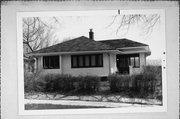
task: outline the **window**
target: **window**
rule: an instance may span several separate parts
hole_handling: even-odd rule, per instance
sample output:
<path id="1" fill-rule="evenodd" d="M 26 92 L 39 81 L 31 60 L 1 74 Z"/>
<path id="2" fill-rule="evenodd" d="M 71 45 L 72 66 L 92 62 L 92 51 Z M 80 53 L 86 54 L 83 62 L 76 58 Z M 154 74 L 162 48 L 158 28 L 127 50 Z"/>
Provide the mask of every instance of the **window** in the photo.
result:
<path id="1" fill-rule="evenodd" d="M 130 57 L 130 65 L 134 67 L 135 63 L 134 62 L 134 57 Z"/>
<path id="2" fill-rule="evenodd" d="M 74 68 L 80 68 L 95 67 L 103 67 L 103 55 L 101 54 L 92 54 L 88 55 L 72 55 L 71 58 L 71 67 Z"/>
<path id="3" fill-rule="evenodd" d="M 59 56 L 43 56 L 43 68 L 46 69 L 59 69 L 60 68 L 59 63 Z"/>
<path id="4" fill-rule="evenodd" d="M 78 59 L 77 61 L 77 56 L 73 56 L 72 59 L 72 67 L 77 67 L 78 66 L 77 63 Z"/>
<path id="5" fill-rule="evenodd" d="M 98 55 L 97 58 L 97 66 L 102 66 L 103 64 L 103 60 L 102 55 Z"/>
<path id="6" fill-rule="evenodd" d="M 95 55 L 92 55 L 91 58 L 91 66 L 96 66 L 96 59 Z"/>
<path id="7" fill-rule="evenodd" d="M 90 65 L 90 56 L 86 55 L 88 56 L 85 56 L 85 67 L 89 67 Z"/>
<path id="8" fill-rule="evenodd" d="M 130 65 L 136 68 L 140 67 L 140 62 L 139 55 L 137 54 L 135 55 L 130 56 Z"/>
<path id="9" fill-rule="evenodd" d="M 79 67 L 83 67 L 84 62 L 83 61 L 83 56 L 81 56 L 77 57 L 79 58 L 79 63 L 78 61 Z"/>

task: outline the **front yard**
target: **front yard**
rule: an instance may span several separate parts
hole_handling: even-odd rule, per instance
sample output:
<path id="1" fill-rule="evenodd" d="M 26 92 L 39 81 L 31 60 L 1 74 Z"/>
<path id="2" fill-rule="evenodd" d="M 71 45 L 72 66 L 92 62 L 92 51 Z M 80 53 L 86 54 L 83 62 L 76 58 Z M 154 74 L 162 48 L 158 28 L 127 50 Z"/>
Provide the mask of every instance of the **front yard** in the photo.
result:
<path id="1" fill-rule="evenodd" d="M 51 74 L 42 75 L 38 74 L 26 75 L 25 80 L 25 98 L 26 102 L 25 107 L 27 109 L 40 109 L 44 108 L 47 109 L 56 108 L 61 109 L 68 108 L 66 109 L 73 108 L 71 109 L 78 108 L 90 108 L 113 107 L 121 107 L 122 105 L 126 106 L 130 106 L 139 105 L 139 106 L 146 105 L 162 105 L 162 81 L 160 69 L 156 67 L 146 67 L 146 68 L 142 74 L 134 75 L 119 75 L 115 74 L 107 77 L 107 81 L 100 81 L 100 77 L 94 76 L 84 76 L 74 77 L 69 75 Z M 44 105 L 40 103 L 44 101 Z"/>
<path id="2" fill-rule="evenodd" d="M 42 93 L 27 93 L 25 96 L 25 103 L 26 101 L 25 109 L 29 110 L 32 109 L 66 109 L 85 108 L 106 108 L 125 107 L 135 107 L 139 106 L 143 107 L 148 106 L 161 106 L 162 104 L 162 102 L 160 100 L 154 99 L 133 98 L 124 97 L 119 95 L 120 94 L 110 94 L 102 95 L 104 94 L 94 95 L 66 95 L 54 93 L 50 93 L 46 94 Z"/>
<path id="3" fill-rule="evenodd" d="M 33 110 L 42 109 L 40 110 L 45 109 L 77 109 L 92 108 L 104 108 L 106 107 L 92 106 L 82 106 L 72 105 L 68 105 L 54 104 L 26 104 L 25 106 L 25 110 Z"/>
<path id="4" fill-rule="evenodd" d="M 101 94 L 97 95 L 67 95 L 52 93 L 45 94 L 43 93 L 29 93 L 25 95 L 25 99 L 34 100 L 32 99 L 39 100 L 67 100 L 80 101 L 84 101 L 101 102 L 110 102 L 123 103 L 140 104 L 147 105 L 145 104 L 151 105 L 155 104 L 156 105 L 162 105 L 161 101 L 156 99 L 152 99 L 136 98 L 131 98 L 123 96 L 122 96 L 119 94 L 109 94 L 105 95 Z"/>

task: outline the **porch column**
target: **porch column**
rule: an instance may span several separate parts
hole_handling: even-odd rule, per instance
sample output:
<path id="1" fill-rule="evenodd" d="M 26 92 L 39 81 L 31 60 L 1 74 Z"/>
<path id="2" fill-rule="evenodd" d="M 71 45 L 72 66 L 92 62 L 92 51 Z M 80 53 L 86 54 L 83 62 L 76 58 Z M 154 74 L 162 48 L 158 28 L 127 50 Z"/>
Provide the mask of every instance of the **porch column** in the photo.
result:
<path id="1" fill-rule="evenodd" d="M 34 68 L 36 73 L 38 70 L 38 59 L 39 58 L 35 57 L 35 67 Z"/>
<path id="2" fill-rule="evenodd" d="M 108 57 L 108 61 L 109 67 L 108 66 L 109 70 L 109 75 L 111 75 L 111 64 L 110 57 L 110 53 L 107 53 Z"/>
<path id="3" fill-rule="evenodd" d="M 130 64 L 129 69 L 129 74 L 132 75 L 133 73 L 133 68 Z"/>
<path id="4" fill-rule="evenodd" d="M 60 62 L 60 74 L 63 74 L 62 68 L 63 70 L 62 65 L 62 55 L 59 55 L 60 60 L 59 58 Z"/>

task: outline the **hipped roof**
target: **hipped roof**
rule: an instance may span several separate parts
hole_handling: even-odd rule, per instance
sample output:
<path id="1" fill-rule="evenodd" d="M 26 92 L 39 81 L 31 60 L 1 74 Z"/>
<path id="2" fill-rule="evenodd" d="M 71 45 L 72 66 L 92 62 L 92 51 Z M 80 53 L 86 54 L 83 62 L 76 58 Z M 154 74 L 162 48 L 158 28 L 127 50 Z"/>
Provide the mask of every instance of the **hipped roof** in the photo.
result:
<path id="1" fill-rule="evenodd" d="M 108 40 L 96 41 L 88 38 L 84 36 L 80 36 L 82 37 L 75 38 L 71 40 L 67 41 L 54 45 L 48 47 L 32 52 L 33 54 L 40 53 L 48 53 L 65 52 L 70 52 L 87 51 L 98 51 L 111 50 L 115 50 L 119 48 L 134 47 L 147 46 L 149 45 L 141 43 L 126 39 L 116 39 Z"/>

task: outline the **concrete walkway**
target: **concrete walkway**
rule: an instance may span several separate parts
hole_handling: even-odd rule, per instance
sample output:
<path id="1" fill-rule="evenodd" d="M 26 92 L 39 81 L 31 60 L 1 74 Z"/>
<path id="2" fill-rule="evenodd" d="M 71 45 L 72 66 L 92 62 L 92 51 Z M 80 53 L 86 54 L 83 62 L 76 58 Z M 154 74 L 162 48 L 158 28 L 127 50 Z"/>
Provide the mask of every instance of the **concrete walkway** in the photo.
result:
<path id="1" fill-rule="evenodd" d="M 106 102 L 102 102 L 86 101 L 80 101 L 64 100 L 43 100 L 29 99 L 25 99 L 25 104 L 47 104 L 62 105 L 72 105 L 77 106 L 75 105 L 80 106 L 91 106 L 106 107 L 112 107 L 114 108 L 117 107 L 115 108 L 120 107 L 152 107 L 155 105 L 149 105 L 133 104 L 124 103 Z M 157 108 L 157 105 L 156 106 Z"/>
<path id="2" fill-rule="evenodd" d="M 31 100 L 41 100 L 38 102 L 41 102 L 43 100 L 47 100 L 47 103 L 49 99 L 50 100 L 57 102 L 55 101 L 62 101 L 60 102 L 65 101 L 66 103 L 66 101 L 70 102 L 68 101 L 73 101 L 78 102 L 76 101 L 89 102 L 97 102 L 98 104 L 101 103 L 108 103 L 108 104 L 110 103 L 121 104 L 119 103 L 124 104 L 129 104 L 134 105 L 132 104 L 153 105 L 161 105 L 162 102 L 155 99 L 146 99 L 130 98 L 126 98 L 119 95 L 97 95 L 81 96 L 71 96 L 59 94 L 48 94 L 39 93 L 35 94 L 27 94 L 25 95 L 25 99 L 30 101 Z"/>

